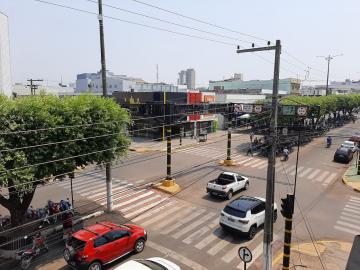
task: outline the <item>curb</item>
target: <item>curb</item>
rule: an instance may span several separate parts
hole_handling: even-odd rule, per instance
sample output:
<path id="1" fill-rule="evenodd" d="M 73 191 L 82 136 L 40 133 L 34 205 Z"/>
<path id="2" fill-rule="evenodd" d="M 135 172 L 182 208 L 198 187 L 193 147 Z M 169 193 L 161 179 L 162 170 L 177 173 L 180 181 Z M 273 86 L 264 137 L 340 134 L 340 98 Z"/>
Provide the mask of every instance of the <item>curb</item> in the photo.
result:
<path id="1" fill-rule="evenodd" d="M 19 250 L 1 250 L 0 248 L 0 258 L 10 259 L 14 259 L 15 255 L 15 253 Z M 102 210 L 98 211 L 80 218 L 75 220 L 74 223 L 74 225 L 82 221 L 92 218 L 97 217 L 103 214 L 104 212 L 105 211 Z M 44 229 L 42 232 L 42 234 L 46 237 L 54 233 L 62 230 L 63 228 L 63 226 L 62 225 L 58 225 L 56 226 L 48 229 Z"/>
<path id="2" fill-rule="evenodd" d="M 350 183 L 351 181 L 350 182 L 347 178 L 347 173 L 351 168 L 352 165 L 350 165 L 350 167 L 346 169 L 346 170 L 342 178 L 342 182 L 347 186 L 348 186 L 355 191 L 360 193 L 360 188 L 353 187 Z"/>

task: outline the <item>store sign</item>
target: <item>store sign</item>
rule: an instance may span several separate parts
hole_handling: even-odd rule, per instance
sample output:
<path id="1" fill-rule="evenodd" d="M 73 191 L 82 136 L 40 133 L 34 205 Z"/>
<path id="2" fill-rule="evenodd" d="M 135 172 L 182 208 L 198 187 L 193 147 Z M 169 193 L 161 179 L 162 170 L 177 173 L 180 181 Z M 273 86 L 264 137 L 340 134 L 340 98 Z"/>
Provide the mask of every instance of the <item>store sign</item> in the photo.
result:
<path id="1" fill-rule="evenodd" d="M 288 105 L 282 105 L 282 115 L 287 116 L 295 116 L 296 112 L 296 106 Z"/>
<path id="2" fill-rule="evenodd" d="M 251 104 L 243 104 L 243 112 L 248 113 L 252 113 L 253 111 L 253 105 Z"/>

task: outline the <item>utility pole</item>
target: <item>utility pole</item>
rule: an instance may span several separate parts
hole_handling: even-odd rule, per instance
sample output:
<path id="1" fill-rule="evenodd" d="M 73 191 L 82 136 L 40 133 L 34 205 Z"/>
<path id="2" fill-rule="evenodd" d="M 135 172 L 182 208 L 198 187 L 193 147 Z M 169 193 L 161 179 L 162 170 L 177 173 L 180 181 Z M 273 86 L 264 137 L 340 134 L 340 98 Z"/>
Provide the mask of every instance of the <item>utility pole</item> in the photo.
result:
<path id="1" fill-rule="evenodd" d="M 106 66 L 105 51 L 104 34 L 103 15 L 102 4 L 102 0 L 98 0 L 98 6 L 99 12 L 98 16 L 99 24 L 100 38 L 101 60 L 102 85 L 103 87 L 103 96 L 104 98 L 108 97 L 107 89 L 106 76 Z M 113 207 L 112 188 L 111 166 L 111 162 L 107 162 L 109 163 L 106 163 L 106 179 L 107 201 L 107 212 L 111 212 Z"/>
<path id="2" fill-rule="evenodd" d="M 329 88 L 328 90 L 329 82 L 329 77 L 330 61 L 332 60 L 336 57 L 341 56 L 343 56 L 343 54 L 335 55 L 330 55 L 330 54 L 327 56 L 316 56 L 319 57 L 324 58 L 327 62 L 328 66 L 327 64 L 327 72 L 326 89 L 326 96 L 329 95 Z"/>
<path id="3" fill-rule="evenodd" d="M 258 51 L 262 51 L 275 50 L 274 76 L 273 81 L 272 109 L 271 116 L 270 125 L 269 132 L 270 130 L 271 149 L 268 161 L 266 195 L 265 220 L 264 225 L 263 252 L 264 259 L 263 268 L 265 270 L 272 270 L 272 252 L 273 230 L 274 194 L 275 166 L 276 156 L 275 154 L 277 146 L 277 130 L 278 108 L 278 96 L 279 76 L 280 60 L 281 48 L 281 44 L 280 40 L 276 40 L 276 46 L 270 46 L 270 42 L 268 42 L 267 47 L 263 47 L 255 48 L 255 44 L 251 44 L 253 48 L 240 50 L 239 45 L 238 48 L 237 53 L 253 52 Z"/>
<path id="4" fill-rule="evenodd" d="M 36 93 L 36 91 L 40 85 L 36 84 L 33 83 L 36 82 L 41 82 L 44 80 L 40 79 L 28 79 L 27 81 L 31 83 L 26 86 L 29 87 L 30 87 L 31 93 L 31 95 L 35 95 Z"/>

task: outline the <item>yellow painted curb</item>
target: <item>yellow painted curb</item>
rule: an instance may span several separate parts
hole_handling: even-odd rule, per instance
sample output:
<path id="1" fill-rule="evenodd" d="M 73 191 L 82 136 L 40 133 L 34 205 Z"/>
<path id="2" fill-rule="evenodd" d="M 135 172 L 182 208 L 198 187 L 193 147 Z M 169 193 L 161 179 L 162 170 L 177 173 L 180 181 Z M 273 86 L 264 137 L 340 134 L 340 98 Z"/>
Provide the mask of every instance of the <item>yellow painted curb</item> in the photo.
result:
<path id="1" fill-rule="evenodd" d="M 220 165 L 227 166 L 236 166 L 239 164 L 235 163 L 235 162 L 234 160 L 230 160 L 224 159 L 226 160 L 220 160 L 219 163 Z"/>
<path id="2" fill-rule="evenodd" d="M 150 152 L 154 151 L 158 151 L 157 149 L 153 149 L 149 147 L 135 147 L 133 148 L 129 148 L 130 151 L 134 151 L 140 153 Z"/>
<path id="3" fill-rule="evenodd" d="M 181 187 L 177 184 L 176 185 L 175 179 L 167 180 L 166 179 L 159 183 L 154 185 L 153 188 L 166 193 L 174 195 L 175 194 L 181 191 Z"/>

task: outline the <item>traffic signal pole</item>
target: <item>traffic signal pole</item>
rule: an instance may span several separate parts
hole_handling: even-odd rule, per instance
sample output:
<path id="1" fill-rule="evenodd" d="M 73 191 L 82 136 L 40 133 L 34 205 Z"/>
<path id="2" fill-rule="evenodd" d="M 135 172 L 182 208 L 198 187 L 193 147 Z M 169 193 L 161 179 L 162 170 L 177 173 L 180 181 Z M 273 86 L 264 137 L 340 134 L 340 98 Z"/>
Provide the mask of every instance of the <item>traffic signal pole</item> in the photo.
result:
<path id="1" fill-rule="evenodd" d="M 271 149 L 268 161 L 266 193 L 265 221 L 264 224 L 263 253 L 263 270 L 272 270 L 272 251 L 273 231 L 274 201 L 275 159 L 276 155 L 275 154 L 277 146 L 277 129 L 278 107 L 278 96 L 279 76 L 280 60 L 281 48 L 281 44 L 280 40 L 276 40 L 276 46 L 271 46 L 255 48 L 253 43 L 253 48 L 249 49 L 240 50 L 239 45 L 238 48 L 237 53 L 241 53 L 250 52 L 260 51 L 275 50 L 275 56 L 274 73 L 273 84 L 272 107 L 270 126 Z M 270 42 L 267 44 L 270 45 Z"/>
<path id="2" fill-rule="evenodd" d="M 294 194 L 287 194 L 287 197 L 284 199 L 282 199 L 281 212 L 284 217 L 285 221 L 284 243 L 283 258 L 283 270 L 289 270 L 290 268 L 290 256 L 291 246 L 292 228 L 292 224 L 294 208 Z"/>

